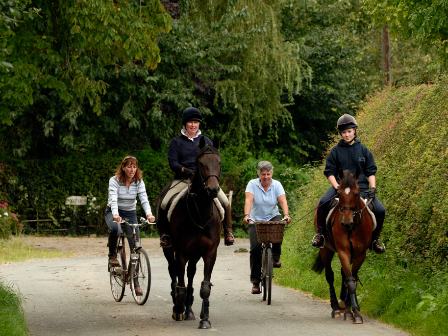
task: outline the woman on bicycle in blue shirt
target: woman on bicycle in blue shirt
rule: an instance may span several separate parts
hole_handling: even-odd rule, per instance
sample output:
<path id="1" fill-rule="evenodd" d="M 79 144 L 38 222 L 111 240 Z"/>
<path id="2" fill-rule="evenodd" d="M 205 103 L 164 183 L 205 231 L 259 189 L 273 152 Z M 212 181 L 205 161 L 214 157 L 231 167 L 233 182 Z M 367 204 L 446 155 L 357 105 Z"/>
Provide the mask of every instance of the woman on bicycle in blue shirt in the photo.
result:
<path id="1" fill-rule="evenodd" d="M 258 163 L 257 172 L 259 178 L 250 180 L 246 188 L 245 208 L 244 206 L 245 216 L 242 223 L 249 224 L 250 252 L 250 264 L 251 274 L 250 279 L 253 285 L 252 290 L 252 294 L 260 294 L 261 267 L 262 261 L 261 262 L 262 252 L 261 245 L 258 241 L 255 225 L 250 223 L 250 219 L 257 221 L 279 221 L 282 219 L 277 204 L 280 203 L 284 216 L 287 220 L 287 224 L 291 222 L 285 192 L 280 182 L 276 180 L 272 179 L 273 171 L 273 167 L 271 163 L 267 161 L 262 161 Z M 273 266 L 277 268 L 281 267 L 280 254 L 281 256 L 281 243 L 274 243 L 272 249 L 274 262 Z"/>

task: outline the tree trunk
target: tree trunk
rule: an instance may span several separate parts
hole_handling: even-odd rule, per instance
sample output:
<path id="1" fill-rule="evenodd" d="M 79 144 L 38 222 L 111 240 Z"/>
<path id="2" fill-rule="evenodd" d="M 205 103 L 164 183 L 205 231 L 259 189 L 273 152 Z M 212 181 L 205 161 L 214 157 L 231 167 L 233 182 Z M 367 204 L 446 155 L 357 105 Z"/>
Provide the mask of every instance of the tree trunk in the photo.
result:
<path id="1" fill-rule="evenodd" d="M 389 24 L 382 29 L 382 54 L 383 76 L 383 85 L 388 86 L 392 85 L 391 84 L 391 75 L 390 54 L 390 43 Z"/>

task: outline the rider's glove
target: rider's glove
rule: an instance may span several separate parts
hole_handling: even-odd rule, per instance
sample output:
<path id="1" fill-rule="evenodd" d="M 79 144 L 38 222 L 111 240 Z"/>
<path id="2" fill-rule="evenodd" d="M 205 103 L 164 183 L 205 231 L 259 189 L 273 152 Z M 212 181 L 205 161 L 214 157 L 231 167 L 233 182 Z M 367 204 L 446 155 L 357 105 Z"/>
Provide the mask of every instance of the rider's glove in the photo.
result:
<path id="1" fill-rule="evenodd" d="M 369 199 L 371 199 L 375 198 L 376 190 L 376 188 L 371 188 L 368 192 L 367 190 L 367 195 Z"/>
<path id="2" fill-rule="evenodd" d="M 194 176 L 194 172 L 190 169 L 184 167 L 184 172 L 183 172 L 185 177 L 188 179 L 188 178 L 192 179 Z"/>

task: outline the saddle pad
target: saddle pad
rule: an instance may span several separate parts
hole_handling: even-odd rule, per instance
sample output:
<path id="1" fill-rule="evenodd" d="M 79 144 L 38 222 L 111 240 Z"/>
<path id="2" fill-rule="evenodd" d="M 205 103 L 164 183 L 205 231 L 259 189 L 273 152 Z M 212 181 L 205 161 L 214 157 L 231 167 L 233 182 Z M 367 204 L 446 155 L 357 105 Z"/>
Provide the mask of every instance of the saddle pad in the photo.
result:
<path id="1" fill-rule="evenodd" d="M 170 222 L 171 220 L 171 216 L 176 206 L 179 201 L 186 193 L 188 189 L 188 185 L 180 192 L 177 195 L 171 203 L 167 216 L 168 221 Z M 217 208 L 220 214 L 221 220 L 222 221 L 223 220 L 225 211 L 220 202 L 218 198 L 214 198 L 214 201 Z"/>
<path id="2" fill-rule="evenodd" d="M 372 231 L 374 231 L 376 229 L 377 225 L 376 217 L 369 207 L 368 205 L 366 208 L 369 213 L 371 216 L 373 223 L 373 227 Z M 330 210 L 328 215 L 326 219 L 326 223 L 329 225 L 331 223 L 329 223 L 331 216 L 333 212 L 336 207 L 337 202 Z M 361 198 L 364 203 L 365 204 L 366 204 L 368 200 L 363 198 Z M 337 198 L 335 198 L 336 201 L 340 200 Z"/>

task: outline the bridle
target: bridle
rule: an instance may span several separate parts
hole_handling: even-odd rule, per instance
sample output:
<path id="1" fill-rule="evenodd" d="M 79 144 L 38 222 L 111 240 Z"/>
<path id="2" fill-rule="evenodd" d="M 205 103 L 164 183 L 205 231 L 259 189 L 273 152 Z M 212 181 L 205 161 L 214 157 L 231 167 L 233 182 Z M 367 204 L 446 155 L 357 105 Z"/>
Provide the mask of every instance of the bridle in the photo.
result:
<path id="1" fill-rule="evenodd" d="M 362 209 L 358 210 L 358 205 L 360 200 L 361 194 L 359 190 L 358 191 L 357 196 L 355 196 L 356 200 L 356 207 L 338 207 L 342 217 L 343 210 L 349 210 L 353 211 L 352 220 L 350 224 L 344 224 L 342 220 L 341 219 L 341 224 L 347 231 L 351 231 L 361 224 L 363 222 L 364 216 L 364 209 L 371 203 L 373 199 L 370 199 L 367 201 Z M 356 215 L 360 215 L 360 220 L 356 223 L 355 224 L 355 219 Z"/>

